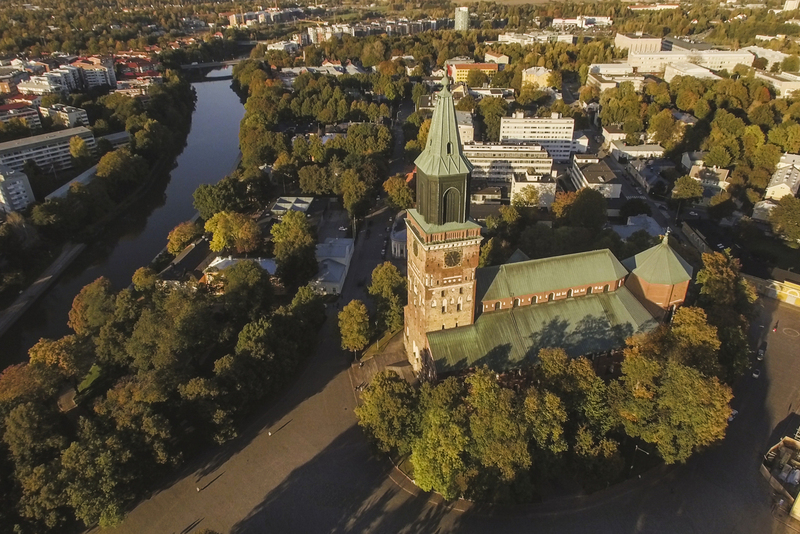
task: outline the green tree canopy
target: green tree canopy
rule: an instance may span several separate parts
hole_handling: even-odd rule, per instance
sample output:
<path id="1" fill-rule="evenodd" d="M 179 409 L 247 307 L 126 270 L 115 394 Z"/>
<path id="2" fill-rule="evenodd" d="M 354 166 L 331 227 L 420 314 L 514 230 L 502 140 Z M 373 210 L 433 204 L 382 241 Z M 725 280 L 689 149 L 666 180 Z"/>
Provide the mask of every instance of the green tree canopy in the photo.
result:
<path id="1" fill-rule="evenodd" d="M 239 253 L 255 251 L 261 244 L 262 240 L 261 230 L 253 219 L 244 215 L 235 212 L 223 211 L 212 216 L 205 224 L 205 230 L 213 234 L 210 246 L 212 251 L 218 252 L 228 249 L 232 249 Z"/>
<path id="2" fill-rule="evenodd" d="M 366 307 L 363 302 L 357 300 L 353 300 L 346 305 L 338 315 L 341 344 L 343 349 L 355 352 L 362 350 L 366 347 L 369 341 L 369 315 Z"/>

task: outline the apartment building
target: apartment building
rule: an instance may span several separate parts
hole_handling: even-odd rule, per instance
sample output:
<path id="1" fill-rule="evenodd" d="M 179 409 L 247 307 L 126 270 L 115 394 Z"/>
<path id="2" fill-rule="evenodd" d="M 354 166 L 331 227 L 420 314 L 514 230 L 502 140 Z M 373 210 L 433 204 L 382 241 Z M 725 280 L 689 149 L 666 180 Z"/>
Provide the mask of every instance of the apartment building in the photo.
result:
<path id="1" fill-rule="evenodd" d="M 570 27 L 585 28 L 589 28 L 605 26 L 610 26 L 614 23 L 611 17 L 603 16 L 584 16 L 580 15 L 574 18 L 554 18 L 551 25 L 556 28 L 565 28 Z"/>
<path id="2" fill-rule="evenodd" d="M 687 41 L 676 37 L 667 37 L 662 40 L 662 44 L 661 51 L 684 51 L 688 52 L 693 51 L 700 51 L 709 50 L 713 47 L 707 43 Z"/>
<path id="3" fill-rule="evenodd" d="M 41 96 L 49 94 L 56 94 L 66 96 L 68 93 L 67 88 L 63 85 L 51 79 L 44 76 L 32 76 L 28 81 L 20 82 L 17 86 L 17 90 L 21 93 Z"/>
<path id="4" fill-rule="evenodd" d="M 31 188 L 27 175 L 21 171 L 13 169 L 9 167 L 0 165 L 0 211 L 5 213 L 24 210 L 27 206 L 35 201 L 34 195 Z"/>
<path id="5" fill-rule="evenodd" d="M 494 63 L 459 63 L 448 65 L 448 74 L 456 83 L 461 82 L 466 82 L 470 71 L 473 70 L 479 70 L 485 74 L 491 79 L 498 71 L 498 64 Z"/>
<path id="6" fill-rule="evenodd" d="M 93 56 L 86 58 L 81 58 L 72 62 L 71 66 L 79 68 L 84 86 L 88 89 L 95 87 L 108 86 L 115 89 L 117 83 L 114 68 L 114 62 L 112 58 L 106 57 Z"/>
<path id="7" fill-rule="evenodd" d="M 765 59 L 767 62 L 766 68 L 770 69 L 773 65 L 782 63 L 782 61 L 791 55 L 782 52 L 754 45 L 752 46 L 744 47 L 740 50 L 748 51 L 758 58 Z"/>
<path id="8" fill-rule="evenodd" d="M 572 166 L 570 168 L 570 175 L 572 183 L 578 191 L 585 188 L 592 188 L 601 193 L 606 198 L 620 198 L 622 185 L 621 181 L 607 163 L 594 154 L 576 154 L 573 158 Z"/>
<path id="9" fill-rule="evenodd" d="M 574 34 L 569 33 L 546 31 L 541 32 L 532 32 L 521 34 L 511 32 L 499 35 L 497 40 L 501 43 L 516 44 L 523 46 L 528 46 L 540 43 L 548 43 L 565 42 L 571 44 L 576 40 Z"/>
<path id="10" fill-rule="evenodd" d="M 26 80 L 29 78 L 29 74 L 14 67 L 0 67 L 0 94 L 11 94 L 17 92 L 17 84 Z"/>
<path id="11" fill-rule="evenodd" d="M 40 169 L 48 169 L 52 167 L 59 169 L 72 168 L 72 162 L 69 148 L 70 138 L 77 136 L 83 138 L 89 150 L 94 151 L 96 147 L 96 141 L 91 131 L 87 127 L 82 127 L 73 128 L 3 143 L 0 143 L 0 164 L 16 170 L 22 170 L 26 160 L 33 160 Z"/>
<path id="12" fill-rule="evenodd" d="M 605 90 L 615 88 L 624 82 L 630 82 L 633 84 L 635 92 L 640 92 L 643 86 L 645 80 L 644 76 L 632 75 L 604 75 L 593 73 L 588 74 L 586 84 L 591 87 L 595 87 L 601 92 Z"/>
<path id="13" fill-rule="evenodd" d="M 717 80 L 722 79 L 708 69 L 696 64 L 685 62 L 678 63 L 674 63 L 666 66 L 663 79 L 668 83 L 677 76 L 691 77 L 701 79 L 708 79 Z"/>
<path id="14" fill-rule="evenodd" d="M 747 51 L 708 50 L 695 52 L 665 51 L 646 53 L 630 52 L 627 61 L 630 66 L 637 68 L 639 72 L 664 72 L 668 65 L 679 63 L 693 63 L 714 71 L 726 69 L 731 72 L 738 63 L 750 67 L 756 57 L 751 53 Z"/>
<path id="15" fill-rule="evenodd" d="M 762 79 L 772 84 L 776 91 L 777 98 L 784 98 L 790 96 L 796 91 L 800 90 L 800 76 L 786 72 L 778 74 L 779 73 L 770 73 L 765 71 L 755 70 L 755 77 Z"/>
<path id="16" fill-rule="evenodd" d="M 614 76 L 633 75 L 634 71 L 633 67 L 627 63 L 609 63 L 607 64 L 591 64 L 589 68 L 589 73 L 602 75 L 603 76 Z"/>
<path id="17" fill-rule="evenodd" d="M 662 45 L 661 38 L 656 37 L 640 32 L 624 34 L 617 33 L 615 39 L 615 47 L 621 50 L 627 50 L 631 53 L 649 53 L 661 51 Z"/>
<path id="18" fill-rule="evenodd" d="M 22 119 L 31 130 L 37 130 L 41 129 L 41 122 L 39 114 L 36 108 L 26 103 L 19 102 L 17 103 L 10 103 L 0 106 L 0 121 L 7 123 L 13 119 Z"/>
<path id="19" fill-rule="evenodd" d="M 540 144 L 533 142 L 517 142 L 477 143 L 464 143 L 463 152 L 465 156 L 473 166 L 472 177 L 476 179 L 483 179 L 493 182 L 511 183 L 515 174 L 522 174 L 529 175 L 533 178 L 539 178 L 551 173 L 553 160 L 548 153 Z"/>
<path id="20" fill-rule="evenodd" d="M 552 71 L 544 67 L 531 67 L 522 71 L 522 85 L 536 85 L 541 88 L 548 87 L 549 85 L 549 78 Z"/>
<path id="21" fill-rule="evenodd" d="M 48 108 L 41 108 L 42 115 L 47 116 L 52 119 L 54 123 L 62 125 L 68 128 L 73 128 L 79 126 L 89 126 L 89 122 L 87 112 L 80 108 L 60 104 L 56 104 Z"/>
<path id="22" fill-rule="evenodd" d="M 465 31 L 469 29 L 469 23 L 470 19 L 468 7 L 456 7 L 454 16 L 455 18 L 454 29 L 457 31 Z"/>
<path id="23" fill-rule="evenodd" d="M 458 128 L 459 137 L 462 144 L 474 142 L 474 123 L 471 111 L 462 111 L 456 110 L 456 120 Z"/>
<path id="24" fill-rule="evenodd" d="M 561 162 L 568 161 L 574 149 L 573 137 L 574 133 L 574 118 L 562 118 L 559 113 L 553 113 L 551 117 L 535 118 L 525 118 L 521 112 L 516 112 L 513 117 L 505 117 L 501 118 L 500 138 L 501 142 L 515 141 L 534 141 L 543 147 L 554 161 Z"/>

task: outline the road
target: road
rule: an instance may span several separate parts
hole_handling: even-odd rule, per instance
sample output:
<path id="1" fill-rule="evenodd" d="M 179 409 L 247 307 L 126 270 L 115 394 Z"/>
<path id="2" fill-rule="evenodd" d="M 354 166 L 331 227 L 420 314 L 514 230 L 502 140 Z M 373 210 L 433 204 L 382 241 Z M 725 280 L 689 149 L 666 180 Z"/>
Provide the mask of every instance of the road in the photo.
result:
<path id="1" fill-rule="evenodd" d="M 651 215 L 658 223 L 663 228 L 670 228 L 671 232 L 677 235 L 678 228 L 675 224 L 675 219 L 667 212 L 665 212 L 659 207 L 664 204 L 657 204 L 650 196 L 645 193 L 640 193 L 635 187 L 639 187 L 629 175 L 622 165 L 611 156 L 607 156 L 604 160 L 615 173 L 620 177 L 622 185 L 622 194 L 626 199 L 639 198 L 645 201 L 651 208 Z"/>

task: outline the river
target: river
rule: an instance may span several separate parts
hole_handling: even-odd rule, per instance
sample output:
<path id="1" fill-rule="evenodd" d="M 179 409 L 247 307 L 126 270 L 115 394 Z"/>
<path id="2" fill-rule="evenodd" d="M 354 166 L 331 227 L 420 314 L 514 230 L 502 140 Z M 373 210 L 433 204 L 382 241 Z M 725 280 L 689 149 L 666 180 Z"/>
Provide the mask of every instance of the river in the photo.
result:
<path id="1" fill-rule="evenodd" d="M 136 269 L 149 263 L 165 246 L 168 232 L 179 223 L 193 217 L 192 194 L 199 184 L 217 182 L 232 169 L 238 156 L 238 130 L 245 110 L 238 97 L 230 88 L 232 67 L 212 72 L 204 81 L 192 84 L 197 94 L 197 101 L 185 147 L 169 174 L 158 181 L 139 202 L 107 228 L 102 237 L 90 246 L 66 271 L 52 288 L 31 307 L 0 340 L 0 368 L 27 360 L 27 351 L 40 337 L 57 338 L 71 332 L 66 325 L 72 301 L 81 288 L 102 276 L 108 278 L 116 289 L 127 287 Z M 223 76 L 224 80 L 212 80 Z"/>

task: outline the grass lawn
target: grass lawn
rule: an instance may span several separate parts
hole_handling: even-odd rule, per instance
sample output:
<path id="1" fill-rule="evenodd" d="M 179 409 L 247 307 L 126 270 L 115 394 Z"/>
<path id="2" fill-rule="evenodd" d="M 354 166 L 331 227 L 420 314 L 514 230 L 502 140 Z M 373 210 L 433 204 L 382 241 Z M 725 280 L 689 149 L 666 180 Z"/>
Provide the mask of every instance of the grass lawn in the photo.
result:
<path id="1" fill-rule="evenodd" d="M 88 389 L 101 375 L 102 369 L 99 365 L 93 364 L 89 371 L 77 388 L 78 393 L 81 393 Z"/>

